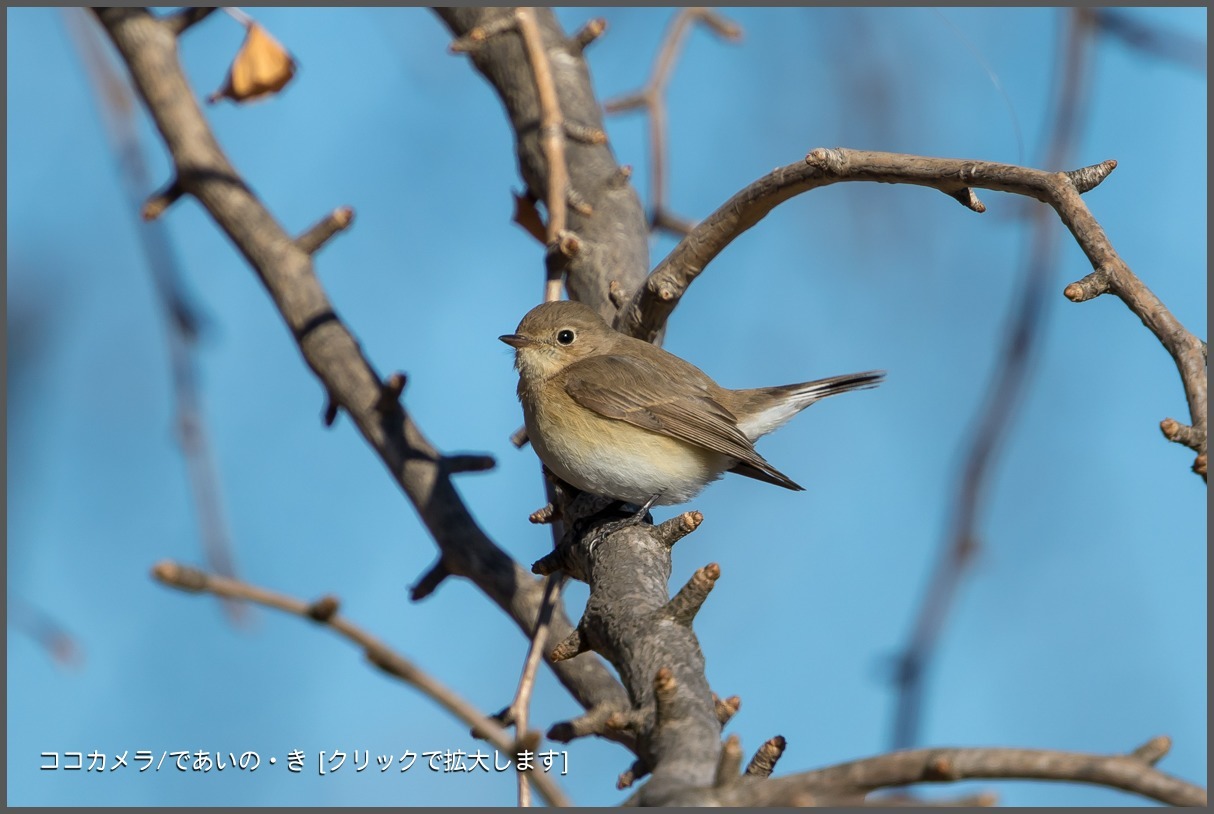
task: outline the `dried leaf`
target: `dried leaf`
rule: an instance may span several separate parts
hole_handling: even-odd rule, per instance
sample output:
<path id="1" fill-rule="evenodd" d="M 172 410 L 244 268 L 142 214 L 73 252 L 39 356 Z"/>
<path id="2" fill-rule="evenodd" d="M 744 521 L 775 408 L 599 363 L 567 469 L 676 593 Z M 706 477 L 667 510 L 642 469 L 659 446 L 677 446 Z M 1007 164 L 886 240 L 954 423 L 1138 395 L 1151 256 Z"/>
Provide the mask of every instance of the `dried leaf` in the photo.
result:
<path id="1" fill-rule="evenodd" d="M 544 246 L 547 242 L 546 231 L 541 219 L 534 200 L 528 196 L 514 193 L 515 211 L 512 220 L 530 234 Z"/>
<path id="2" fill-rule="evenodd" d="M 294 60 L 286 49 L 279 43 L 260 25 L 252 23 L 247 26 L 247 35 L 231 66 L 225 86 L 207 99 L 212 104 L 223 98 L 229 98 L 237 102 L 249 101 L 280 91 L 293 77 L 296 67 Z"/>

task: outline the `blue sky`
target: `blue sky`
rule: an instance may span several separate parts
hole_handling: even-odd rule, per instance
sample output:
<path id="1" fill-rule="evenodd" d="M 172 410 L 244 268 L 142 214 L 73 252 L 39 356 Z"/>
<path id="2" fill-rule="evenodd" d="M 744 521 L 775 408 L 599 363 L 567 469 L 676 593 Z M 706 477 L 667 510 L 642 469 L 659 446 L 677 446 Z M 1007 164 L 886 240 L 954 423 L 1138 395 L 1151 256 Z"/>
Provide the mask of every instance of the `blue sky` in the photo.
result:
<path id="1" fill-rule="evenodd" d="M 26 363 L 8 391 L 8 592 L 51 613 L 81 644 L 84 663 L 65 670 L 19 629 L 8 627 L 8 801 L 10 805 L 510 804 L 513 777 L 315 769 L 316 753 L 477 749 L 464 727 L 422 696 L 371 669 L 346 642 L 301 620 L 259 610 L 250 629 L 233 629 L 214 600 L 166 590 L 147 576 L 156 560 L 203 561 L 185 468 L 175 444 L 164 327 L 94 96 L 59 9 L 8 9 L 8 311 L 38 314 L 34 339 L 8 352 Z M 787 202 L 713 261 L 673 315 L 666 345 L 730 387 L 776 384 L 877 367 L 890 372 L 881 388 L 825 401 L 759 444 L 760 453 L 808 489 L 798 494 L 730 476 L 693 501 L 706 523 L 675 549 L 672 591 L 708 561 L 724 573 L 696 623 L 713 689 L 744 700 L 732 724 L 748 754 L 777 732 L 789 738 L 781 774 L 885 751 L 893 709 L 888 663 L 906 639 L 948 524 L 962 451 L 994 369 L 1027 246 L 1020 201 L 987 192 L 982 216 L 929 189 L 839 184 Z M 923 737 L 928 745 L 1003 745 L 1119 753 L 1166 732 L 1176 744 L 1161 769 L 1206 783 L 1206 499 L 1187 450 L 1162 440 L 1158 421 L 1188 416 L 1175 366 L 1155 338 L 1114 298 L 1072 305 L 1060 290 L 1090 270 L 1080 251 L 1063 240 L 1029 390 L 990 483 L 978 562 L 961 591 L 932 668 Z M 520 422 L 509 349 L 497 342 L 541 296 L 541 247 L 510 222 L 511 191 L 521 188 L 501 104 L 425 9 L 258 9 L 255 17 L 295 54 L 301 69 L 283 95 L 257 105 L 207 107 L 210 123 L 234 164 L 288 230 L 299 232 L 338 204 L 356 207 L 356 224 L 318 255 L 317 270 L 337 309 L 380 371 L 407 370 L 406 407 L 440 450 L 490 452 L 498 469 L 456 482 L 476 520 L 519 562 L 537 560 L 551 539 L 525 517 L 544 501 L 536 458 L 506 440 Z M 525 652 L 524 637 L 470 584 L 452 580 L 418 605 L 406 593 L 436 554 L 416 515 L 346 419 L 322 428 L 323 395 L 254 275 L 192 200 L 163 216 L 191 294 L 208 318 L 199 353 L 204 406 L 240 572 L 250 581 L 306 599 L 336 593 L 345 612 L 489 713 L 510 701 Z M 1060 11 L 1048 9 L 726 9 L 746 32 L 739 45 L 693 31 L 669 86 L 670 204 L 683 217 L 702 218 L 743 185 L 821 145 L 1038 164 L 1048 129 Z M 1117 158 L 1119 169 L 1086 199 L 1122 256 L 1189 330 L 1206 337 L 1206 82 L 1202 74 L 1101 39 L 1074 167 Z M 634 90 L 645 80 L 671 10 L 562 9 L 566 29 L 603 15 L 610 29 L 587 53 L 601 100 Z M 40 771 L 41 752 L 259 751 L 264 765 L 254 773 Z M 565 788 L 579 804 L 615 804 L 614 777 L 631 762 L 621 747 L 589 740 L 571 744 Z M 244 31 L 217 14 L 182 40 L 182 61 L 200 97 L 218 88 Z M 955 790 L 995 789 L 1005 804 L 1127 805 L 1137 799 L 1105 789 L 1037 783 L 976 783 Z M 647 194 L 645 119 L 632 114 L 608 119 L 612 148 Z M 1126 10 L 1136 18 L 1205 41 L 1206 9 Z M 541 674 L 531 720 L 542 728 L 577 711 L 548 673 Z M 141 113 L 141 135 L 156 182 L 169 177 L 164 149 Z M 290 749 L 310 756 L 304 773 L 285 770 Z M 576 617 L 586 587 L 572 585 L 566 603 Z M 655 237 L 655 262 L 674 245 Z"/>

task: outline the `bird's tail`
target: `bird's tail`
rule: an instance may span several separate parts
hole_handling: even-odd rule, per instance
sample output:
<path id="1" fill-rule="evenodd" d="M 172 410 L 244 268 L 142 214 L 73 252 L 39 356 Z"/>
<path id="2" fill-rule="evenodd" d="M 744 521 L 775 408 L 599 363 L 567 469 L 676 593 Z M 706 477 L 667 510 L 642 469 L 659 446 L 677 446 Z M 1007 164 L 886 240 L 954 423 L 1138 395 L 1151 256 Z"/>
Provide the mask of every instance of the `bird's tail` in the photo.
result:
<path id="1" fill-rule="evenodd" d="M 860 373 L 843 375 L 790 385 L 734 391 L 740 396 L 747 398 L 752 409 L 743 411 L 752 414 L 738 423 L 739 428 L 752 442 L 758 438 L 781 426 L 806 407 L 822 398 L 854 390 L 876 387 L 885 376 L 885 371 L 867 371 Z"/>

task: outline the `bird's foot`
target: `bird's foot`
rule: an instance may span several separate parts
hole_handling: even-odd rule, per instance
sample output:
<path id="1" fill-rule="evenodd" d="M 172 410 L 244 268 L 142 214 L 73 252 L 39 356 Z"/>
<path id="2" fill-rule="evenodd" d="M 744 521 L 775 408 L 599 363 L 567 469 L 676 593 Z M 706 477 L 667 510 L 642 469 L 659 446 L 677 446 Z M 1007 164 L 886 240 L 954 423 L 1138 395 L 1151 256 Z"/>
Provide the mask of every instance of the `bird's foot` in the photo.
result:
<path id="1" fill-rule="evenodd" d="M 593 535 L 587 542 L 588 552 L 593 554 L 596 546 L 618 531 L 638 525 L 646 521 L 652 524 L 652 517 L 649 512 L 652 507 L 660 497 L 660 493 L 653 495 L 634 513 L 622 519 L 599 524 L 594 526 Z M 622 501 L 616 501 L 601 511 L 581 521 L 584 525 L 576 530 L 577 537 L 581 537 L 590 526 L 600 520 L 605 514 L 621 512 L 626 503 Z"/>

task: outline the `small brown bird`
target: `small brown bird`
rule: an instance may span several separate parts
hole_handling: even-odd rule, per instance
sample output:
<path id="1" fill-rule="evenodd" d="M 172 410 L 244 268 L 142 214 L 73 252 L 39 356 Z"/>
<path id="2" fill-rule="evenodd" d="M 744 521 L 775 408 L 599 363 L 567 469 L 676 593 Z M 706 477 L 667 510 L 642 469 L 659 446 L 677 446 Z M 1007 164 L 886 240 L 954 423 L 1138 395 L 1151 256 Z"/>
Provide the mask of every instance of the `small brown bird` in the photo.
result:
<path id="1" fill-rule="evenodd" d="M 728 471 L 795 490 L 803 489 L 757 454 L 752 443 L 822 397 L 877 386 L 885 373 L 872 371 L 783 386 L 737 390 L 722 388 L 696 367 L 663 349 L 613 330 L 594 310 L 573 300 L 540 304 L 525 315 L 515 332 L 499 339 L 516 349 L 515 366 L 519 373 L 518 391 L 528 435 L 538 456 L 555 475 L 583 491 L 645 506 L 683 503 Z"/>

